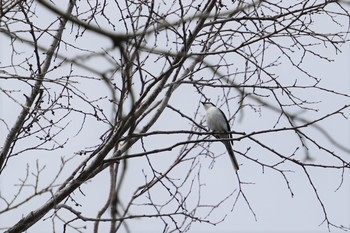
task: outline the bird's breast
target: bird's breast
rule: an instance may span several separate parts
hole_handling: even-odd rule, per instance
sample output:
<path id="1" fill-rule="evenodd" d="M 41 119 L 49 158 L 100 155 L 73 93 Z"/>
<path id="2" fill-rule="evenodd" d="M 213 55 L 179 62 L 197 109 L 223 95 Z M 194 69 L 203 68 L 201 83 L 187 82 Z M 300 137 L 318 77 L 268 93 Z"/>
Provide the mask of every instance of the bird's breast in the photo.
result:
<path id="1" fill-rule="evenodd" d="M 226 119 L 225 118 L 219 110 L 215 108 L 211 108 L 207 110 L 206 117 L 207 123 L 210 129 L 216 131 L 226 131 L 228 130 L 227 127 Z"/>

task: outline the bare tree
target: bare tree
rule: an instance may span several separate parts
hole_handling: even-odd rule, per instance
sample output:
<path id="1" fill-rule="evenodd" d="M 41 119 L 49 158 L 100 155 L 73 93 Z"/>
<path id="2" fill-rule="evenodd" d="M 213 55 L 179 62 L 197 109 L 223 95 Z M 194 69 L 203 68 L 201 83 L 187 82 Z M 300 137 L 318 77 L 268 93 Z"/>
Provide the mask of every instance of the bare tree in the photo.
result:
<path id="1" fill-rule="evenodd" d="M 0 27 L 2 39 L 1 84 L 0 91 L 4 104 L 0 120 L 1 140 L 0 168 L 1 180 L 7 180 L 5 188 L 2 184 L 0 196 L 0 217 L 16 213 L 19 217 L 14 224 L 0 226 L 7 232 L 23 232 L 41 220 L 49 221 L 54 231 L 84 232 L 86 224 L 97 232 L 108 227 L 110 232 L 129 229 L 132 218 L 161 223 L 164 232 L 187 231 L 196 223 L 216 224 L 225 220 L 225 216 L 219 219 L 212 217 L 213 212 L 223 209 L 228 203 L 234 212 L 237 203 L 244 202 L 255 219 L 256 213 L 249 200 L 245 170 L 253 166 L 281 177 L 286 184 L 280 189 L 287 189 L 293 198 L 294 192 L 290 173 L 302 173 L 317 201 L 324 218 L 320 221 L 330 230 L 337 228 L 346 230 L 349 226 L 333 221 L 316 183 L 318 178 L 310 170 L 318 169 L 339 171 L 339 188 L 348 182 L 350 148 L 345 146 L 326 129 L 324 122 L 346 121 L 349 110 L 349 94 L 324 86 L 309 64 L 319 62 L 332 62 L 330 58 L 320 52 L 320 48 L 328 48 L 338 54 L 349 33 L 349 13 L 341 1 L 201 1 L 80 1 L 10 0 L 1 2 Z M 225 110 L 231 124 L 235 118 L 242 123 L 253 115 L 262 117 L 252 128 L 233 129 L 235 151 L 242 166 L 235 175 L 237 182 L 231 181 L 233 191 L 215 203 L 205 201 L 203 187 L 207 182 L 201 179 L 206 168 L 201 165 L 205 159 L 211 160 L 213 167 L 219 152 L 213 149 L 217 141 L 206 128 L 201 111 L 200 101 L 209 99 Z M 95 200 L 93 186 L 104 192 L 105 200 Z M 320 102 L 325 99 L 335 99 L 333 108 L 325 108 Z M 323 22 L 332 23 L 333 30 L 325 30 L 319 25 Z M 93 203 L 93 212 L 81 209 Z M 135 163 L 143 163 L 143 169 L 135 169 Z M 129 189 L 130 196 L 123 195 L 123 189 Z M 25 212 L 27 205 L 34 209 Z M 99 176 L 104 176 L 102 185 Z"/>

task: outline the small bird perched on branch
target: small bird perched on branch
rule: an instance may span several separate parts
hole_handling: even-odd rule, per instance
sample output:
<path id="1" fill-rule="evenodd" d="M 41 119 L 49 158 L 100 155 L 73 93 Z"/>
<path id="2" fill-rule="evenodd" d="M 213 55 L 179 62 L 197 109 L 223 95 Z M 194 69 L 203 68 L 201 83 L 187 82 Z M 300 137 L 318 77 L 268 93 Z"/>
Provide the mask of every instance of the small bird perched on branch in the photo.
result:
<path id="1" fill-rule="evenodd" d="M 206 121 L 208 126 L 213 132 L 215 137 L 221 139 L 232 139 L 232 136 L 229 123 L 224 113 L 212 103 L 210 102 L 202 102 L 203 105 L 206 111 Z M 229 154 L 231 160 L 235 169 L 235 170 L 239 170 L 239 166 L 234 154 L 231 144 L 233 145 L 233 142 L 228 140 L 223 140 L 222 142 L 225 146 Z"/>

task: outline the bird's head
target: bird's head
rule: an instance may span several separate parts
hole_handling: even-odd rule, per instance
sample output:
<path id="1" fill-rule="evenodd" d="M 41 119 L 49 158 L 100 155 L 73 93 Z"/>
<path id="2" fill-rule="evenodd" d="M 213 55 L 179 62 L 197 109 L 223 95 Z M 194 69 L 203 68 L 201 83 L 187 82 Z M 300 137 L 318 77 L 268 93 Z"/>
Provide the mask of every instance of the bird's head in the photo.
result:
<path id="1" fill-rule="evenodd" d="M 201 102 L 206 110 L 210 108 L 210 107 L 214 107 L 216 106 L 212 103 L 208 101 L 204 101 L 206 102 Z"/>

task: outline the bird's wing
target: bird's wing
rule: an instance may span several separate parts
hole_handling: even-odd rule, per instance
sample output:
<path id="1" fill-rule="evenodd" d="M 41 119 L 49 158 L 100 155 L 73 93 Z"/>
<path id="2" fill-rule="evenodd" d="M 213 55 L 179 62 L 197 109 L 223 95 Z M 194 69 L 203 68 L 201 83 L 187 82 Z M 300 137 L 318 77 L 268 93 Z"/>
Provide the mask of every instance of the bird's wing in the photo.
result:
<path id="1" fill-rule="evenodd" d="M 226 117 L 226 116 L 222 110 L 218 108 L 221 113 L 225 119 L 227 130 L 227 132 L 230 132 L 231 131 L 230 127 L 229 122 Z M 229 133 L 229 138 L 232 139 L 233 137 L 232 138 L 232 133 Z M 233 145 L 233 141 L 231 141 L 232 146 Z"/>

